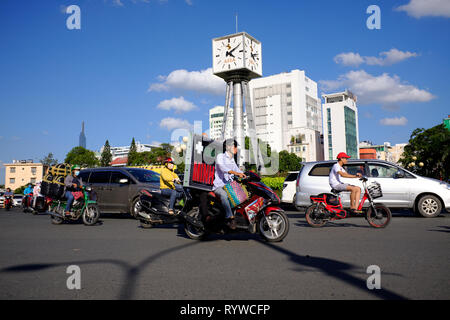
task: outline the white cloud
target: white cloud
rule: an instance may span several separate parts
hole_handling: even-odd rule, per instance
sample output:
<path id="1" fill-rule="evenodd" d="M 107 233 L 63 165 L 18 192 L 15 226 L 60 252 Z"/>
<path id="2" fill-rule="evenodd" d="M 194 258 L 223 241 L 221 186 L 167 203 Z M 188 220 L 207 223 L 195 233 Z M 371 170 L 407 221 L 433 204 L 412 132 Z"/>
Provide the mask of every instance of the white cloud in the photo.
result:
<path id="1" fill-rule="evenodd" d="M 179 98 L 173 98 L 169 100 L 164 100 L 159 103 L 157 107 L 157 108 L 165 110 L 175 110 L 176 113 L 188 112 L 193 110 L 197 110 L 198 108 L 196 105 L 191 102 L 186 100 L 182 96 Z"/>
<path id="2" fill-rule="evenodd" d="M 211 68 L 199 71 L 189 71 L 182 69 L 173 71 L 167 76 L 159 76 L 158 78 L 162 83 L 152 83 L 147 91 L 165 91 L 180 90 L 193 91 L 203 93 L 207 93 L 215 95 L 225 95 L 225 82 L 218 77 L 213 75 Z"/>
<path id="3" fill-rule="evenodd" d="M 418 18 L 429 16 L 436 17 L 443 17 L 450 18 L 450 0 L 410 0 L 410 3 L 395 8 L 396 11 L 405 11 L 408 15 L 413 17 Z"/>
<path id="4" fill-rule="evenodd" d="M 351 52 L 345 53 L 341 53 L 335 56 L 334 60 L 337 64 L 341 64 L 347 66 L 354 66 L 356 67 L 362 64 L 386 66 L 398 63 L 409 58 L 418 56 L 418 54 L 413 52 L 406 51 L 406 52 L 399 50 L 395 48 L 390 49 L 392 50 L 381 52 L 378 57 L 370 56 L 362 56 L 358 53 Z"/>
<path id="5" fill-rule="evenodd" d="M 193 4 L 192 0 L 185 0 L 185 1 L 188 5 L 192 6 Z"/>
<path id="6" fill-rule="evenodd" d="M 408 120 L 403 116 L 399 117 L 389 118 L 384 118 L 380 120 L 380 124 L 386 126 L 404 126 L 407 124 Z"/>
<path id="7" fill-rule="evenodd" d="M 167 118 L 162 119 L 160 123 L 160 127 L 165 128 L 168 130 L 179 129 L 179 128 L 184 129 L 190 130 L 193 126 L 186 120 L 178 118 L 167 117 Z"/>
<path id="8" fill-rule="evenodd" d="M 363 63 L 364 63 L 364 59 L 357 53 L 350 52 L 346 53 L 341 53 L 334 57 L 334 61 L 338 64 L 342 64 L 346 66 L 358 66 Z"/>
<path id="9" fill-rule="evenodd" d="M 436 97 L 426 90 L 419 89 L 414 86 L 401 81 L 397 75 L 390 76 L 387 72 L 378 76 L 374 76 L 362 70 L 357 71 L 351 71 L 341 76 L 336 80 L 331 80 L 319 81 L 323 90 L 328 91 L 335 90 L 339 88 L 347 88 L 357 95 L 359 104 L 363 104 L 380 103 L 384 105 L 393 105 L 397 103 L 408 102 L 426 102 L 431 100 Z"/>

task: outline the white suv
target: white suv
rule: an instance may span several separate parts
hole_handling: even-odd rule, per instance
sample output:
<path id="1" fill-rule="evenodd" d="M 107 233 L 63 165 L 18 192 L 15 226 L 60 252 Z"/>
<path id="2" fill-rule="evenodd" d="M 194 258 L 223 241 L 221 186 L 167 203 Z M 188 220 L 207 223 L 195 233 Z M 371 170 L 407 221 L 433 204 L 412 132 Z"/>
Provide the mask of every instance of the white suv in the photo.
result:
<path id="1" fill-rule="evenodd" d="M 439 215 L 444 208 L 450 213 L 450 184 L 437 180 L 420 176 L 409 171 L 395 164 L 386 161 L 370 159 L 350 159 L 344 169 L 351 174 L 361 173 L 369 178 L 368 184 L 372 181 L 377 181 L 381 186 L 383 197 L 376 199 L 375 202 L 382 203 L 391 208 L 408 208 L 425 217 L 434 217 Z M 331 191 L 328 178 L 330 170 L 336 161 L 323 161 L 319 162 L 309 162 L 304 164 L 298 175 L 296 190 L 296 201 L 295 206 L 298 208 L 308 207 L 311 203 L 310 196 L 321 193 Z M 342 178 L 342 182 L 362 187 L 360 179 Z M 349 192 L 341 192 L 341 197 L 344 207 L 349 207 Z"/>

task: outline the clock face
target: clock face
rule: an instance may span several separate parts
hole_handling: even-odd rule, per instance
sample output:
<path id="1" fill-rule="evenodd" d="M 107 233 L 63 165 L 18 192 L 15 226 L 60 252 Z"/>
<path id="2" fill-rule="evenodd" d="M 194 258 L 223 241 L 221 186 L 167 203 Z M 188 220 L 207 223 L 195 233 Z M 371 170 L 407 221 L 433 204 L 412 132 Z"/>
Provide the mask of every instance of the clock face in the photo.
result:
<path id="1" fill-rule="evenodd" d="M 261 43 L 257 42 L 252 39 L 248 37 L 245 37 L 245 60 L 246 64 L 245 67 L 250 70 L 258 74 L 262 74 L 262 66 L 261 47 Z"/>
<path id="2" fill-rule="evenodd" d="M 214 41 L 213 46 L 213 73 L 230 71 L 232 70 L 244 68 L 244 51 L 243 38 L 242 35 L 231 37 Z"/>
<path id="3" fill-rule="evenodd" d="M 241 73 L 242 70 L 244 74 L 247 74 L 250 79 L 258 77 L 262 75 L 261 43 L 243 31 L 242 33 L 235 34 L 219 38 L 213 39 L 213 73 L 225 79 L 235 74 L 238 69 Z"/>

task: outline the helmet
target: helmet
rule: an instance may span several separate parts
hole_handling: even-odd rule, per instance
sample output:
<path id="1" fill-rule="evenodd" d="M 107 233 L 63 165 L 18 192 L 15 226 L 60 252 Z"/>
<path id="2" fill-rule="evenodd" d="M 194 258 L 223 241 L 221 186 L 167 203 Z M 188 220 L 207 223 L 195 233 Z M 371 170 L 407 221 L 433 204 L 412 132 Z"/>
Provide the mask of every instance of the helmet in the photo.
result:
<path id="1" fill-rule="evenodd" d="M 173 164 L 174 163 L 172 158 L 168 158 L 164 160 L 164 164 L 171 163 Z"/>
<path id="2" fill-rule="evenodd" d="M 74 165 L 71 167 L 71 171 L 77 170 L 81 170 L 81 167 L 78 165 Z"/>

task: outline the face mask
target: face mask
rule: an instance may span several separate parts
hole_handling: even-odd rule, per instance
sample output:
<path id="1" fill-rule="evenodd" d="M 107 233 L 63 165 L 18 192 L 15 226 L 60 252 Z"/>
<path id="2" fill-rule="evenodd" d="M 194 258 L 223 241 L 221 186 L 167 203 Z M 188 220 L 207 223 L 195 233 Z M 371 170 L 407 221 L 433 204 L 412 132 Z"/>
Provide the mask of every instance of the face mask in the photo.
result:
<path id="1" fill-rule="evenodd" d="M 78 176 L 79 175 L 79 171 L 75 171 L 75 176 Z"/>

